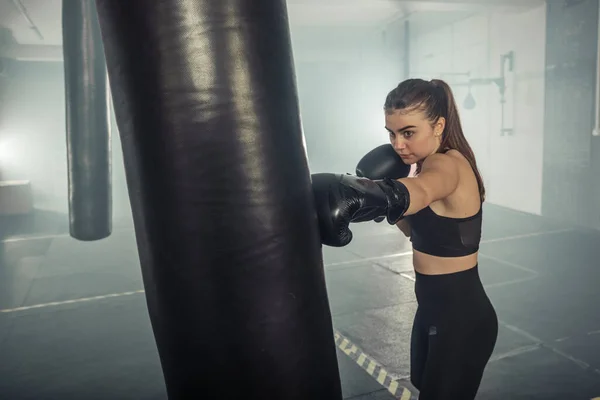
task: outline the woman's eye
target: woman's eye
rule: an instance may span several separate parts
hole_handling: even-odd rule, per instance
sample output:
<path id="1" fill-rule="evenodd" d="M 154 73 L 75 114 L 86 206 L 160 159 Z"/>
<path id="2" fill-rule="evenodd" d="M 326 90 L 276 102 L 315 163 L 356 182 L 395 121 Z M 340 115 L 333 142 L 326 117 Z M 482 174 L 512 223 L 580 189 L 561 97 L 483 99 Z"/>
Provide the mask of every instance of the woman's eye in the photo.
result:
<path id="1" fill-rule="evenodd" d="M 404 137 L 410 137 L 414 135 L 414 131 L 404 131 L 403 134 Z"/>

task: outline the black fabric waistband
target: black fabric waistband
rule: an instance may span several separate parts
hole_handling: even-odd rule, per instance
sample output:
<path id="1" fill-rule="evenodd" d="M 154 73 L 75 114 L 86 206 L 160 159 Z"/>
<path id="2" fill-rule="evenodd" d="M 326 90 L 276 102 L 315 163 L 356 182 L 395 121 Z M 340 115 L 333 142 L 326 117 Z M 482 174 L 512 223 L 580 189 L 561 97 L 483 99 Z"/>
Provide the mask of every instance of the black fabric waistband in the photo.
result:
<path id="1" fill-rule="evenodd" d="M 438 304 L 441 302 L 455 302 L 465 300 L 470 300 L 482 295 L 485 296 L 485 292 L 480 279 L 478 265 L 466 270 L 447 274 L 427 275 L 415 272 L 415 291 L 419 305 L 434 304 Z"/>

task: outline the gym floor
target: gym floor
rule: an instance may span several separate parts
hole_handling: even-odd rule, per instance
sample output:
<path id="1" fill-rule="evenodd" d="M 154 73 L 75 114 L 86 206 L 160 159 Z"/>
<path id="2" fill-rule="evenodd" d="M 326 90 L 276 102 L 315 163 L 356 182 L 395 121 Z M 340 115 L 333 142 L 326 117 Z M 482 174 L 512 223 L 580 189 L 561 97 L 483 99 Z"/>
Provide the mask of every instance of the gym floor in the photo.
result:
<path id="1" fill-rule="evenodd" d="M 104 241 L 91 243 L 77 242 L 66 235 L 66 216 L 40 212 L 29 218 L 0 221 L 2 239 L 0 252 L 0 399 L 166 399 L 162 376 L 146 309 L 134 237 L 129 221 L 116 225 L 112 236 Z M 500 331 L 495 353 L 486 371 L 478 399 L 549 399 L 587 400 L 600 396 L 600 301 L 599 281 L 600 232 L 570 226 L 487 204 L 484 211 L 484 237 L 480 257 L 480 274 L 499 316 Z M 410 328 L 416 307 L 413 284 L 410 243 L 395 228 L 385 224 L 354 224 L 355 240 L 345 248 L 324 248 L 329 298 L 334 320 L 344 399 L 417 399 L 417 394 L 408 381 Z"/>

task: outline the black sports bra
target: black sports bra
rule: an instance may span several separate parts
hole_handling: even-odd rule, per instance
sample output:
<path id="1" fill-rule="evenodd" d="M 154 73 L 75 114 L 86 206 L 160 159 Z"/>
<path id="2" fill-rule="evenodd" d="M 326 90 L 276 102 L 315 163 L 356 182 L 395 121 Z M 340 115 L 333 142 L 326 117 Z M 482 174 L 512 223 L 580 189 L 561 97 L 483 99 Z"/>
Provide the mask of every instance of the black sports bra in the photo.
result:
<path id="1" fill-rule="evenodd" d="M 481 238 L 482 218 L 482 206 L 475 215 L 464 218 L 453 218 L 441 216 L 435 213 L 429 206 L 414 214 L 405 217 L 409 223 L 411 228 L 411 241 L 415 250 L 435 256 L 444 257 L 459 257 L 469 255 L 478 251 Z"/>

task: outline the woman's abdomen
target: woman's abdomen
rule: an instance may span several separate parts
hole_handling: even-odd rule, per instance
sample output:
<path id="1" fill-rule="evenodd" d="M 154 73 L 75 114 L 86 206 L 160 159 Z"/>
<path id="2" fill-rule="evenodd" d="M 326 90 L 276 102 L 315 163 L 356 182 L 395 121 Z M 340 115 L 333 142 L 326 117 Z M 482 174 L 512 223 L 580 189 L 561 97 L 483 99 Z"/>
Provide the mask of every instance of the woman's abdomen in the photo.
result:
<path id="1" fill-rule="evenodd" d="M 420 252 L 413 249 L 413 264 L 416 272 L 426 275 L 439 275 L 464 271 L 473 267 L 478 264 L 478 253 L 460 257 L 439 257 Z"/>

